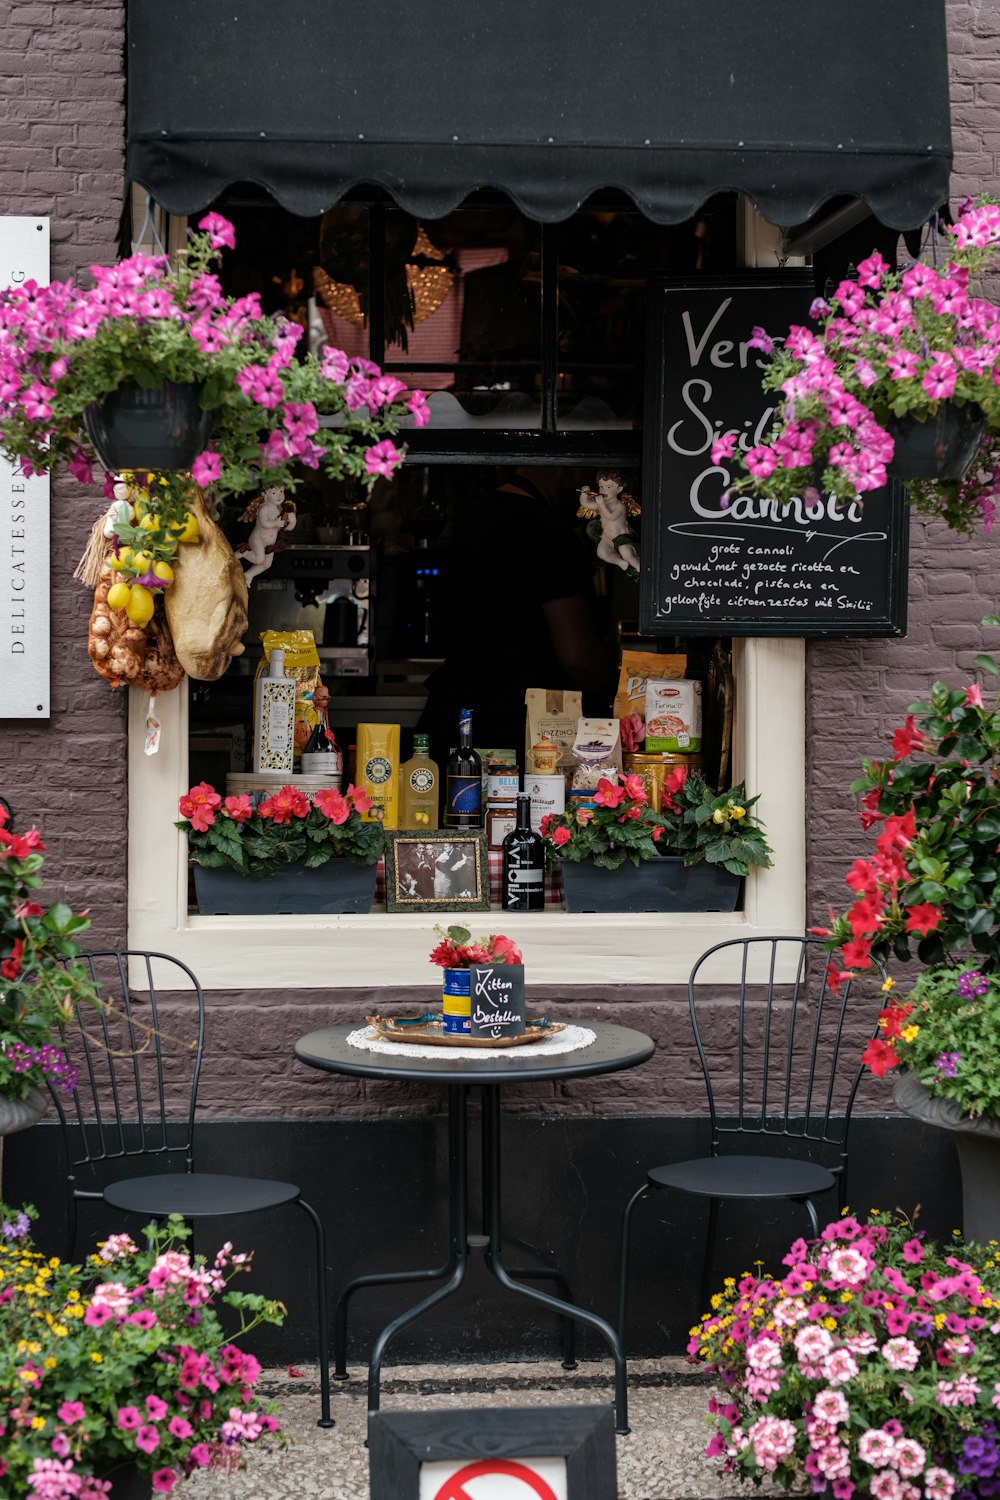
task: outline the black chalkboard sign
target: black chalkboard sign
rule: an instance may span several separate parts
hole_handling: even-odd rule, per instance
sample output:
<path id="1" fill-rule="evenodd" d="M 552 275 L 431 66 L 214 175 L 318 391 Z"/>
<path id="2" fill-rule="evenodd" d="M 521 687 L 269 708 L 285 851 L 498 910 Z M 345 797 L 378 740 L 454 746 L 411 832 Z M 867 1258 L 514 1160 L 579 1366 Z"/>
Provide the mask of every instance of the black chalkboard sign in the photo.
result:
<path id="1" fill-rule="evenodd" d="M 526 1028 L 526 1008 L 523 964 L 503 964 L 491 965 L 470 965 L 470 1014 L 471 1034 L 496 1040 L 505 1037 L 523 1035 Z"/>
<path id="2" fill-rule="evenodd" d="M 764 356 L 746 345 L 756 324 L 779 337 L 794 323 L 806 324 L 814 292 L 809 274 L 788 272 L 680 281 L 657 277 L 650 284 L 649 369 L 647 373 L 639 624 L 640 632 L 652 635 L 698 634 L 827 636 L 881 636 L 905 633 L 908 511 L 900 483 L 866 495 L 863 506 L 799 502 L 783 510 L 776 502 L 747 495 L 722 501 L 733 476 L 726 464 L 712 465 L 711 446 L 717 435 L 735 430 L 744 449 L 764 440 L 772 423 L 774 395 L 760 386 Z"/>

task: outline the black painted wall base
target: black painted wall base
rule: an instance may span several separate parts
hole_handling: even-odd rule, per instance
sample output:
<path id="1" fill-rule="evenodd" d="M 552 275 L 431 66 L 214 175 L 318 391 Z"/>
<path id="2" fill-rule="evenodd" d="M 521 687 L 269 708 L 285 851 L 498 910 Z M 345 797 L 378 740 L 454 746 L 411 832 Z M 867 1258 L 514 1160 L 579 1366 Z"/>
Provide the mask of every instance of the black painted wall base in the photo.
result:
<path id="1" fill-rule="evenodd" d="M 434 1265 L 447 1255 L 446 1122 L 441 1117 L 345 1120 L 201 1122 L 198 1164 L 204 1171 L 234 1171 L 295 1181 L 327 1225 L 333 1289 L 360 1272 Z M 623 1206 L 651 1166 L 703 1153 L 708 1139 L 704 1120 L 658 1116 L 589 1117 L 507 1115 L 503 1123 L 504 1219 L 507 1263 L 532 1263 L 531 1246 L 547 1252 L 539 1264 L 560 1263 L 578 1303 L 615 1321 L 619 1221 Z M 627 1353 L 651 1358 L 683 1352 L 690 1326 L 696 1321 L 707 1204 L 660 1191 L 635 1209 Z M 960 1226 L 960 1181 L 951 1138 L 895 1115 L 855 1117 L 847 1195 L 853 1211 L 901 1207 L 938 1239 Z M 291 1208 L 241 1219 L 213 1222 L 198 1232 L 196 1247 L 211 1256 L 225 1239 L 254 1253 L 253 1273 L 239 1287 L 282 1299 L 290 1310 L 284 1329 L 261 1329 L 253 1346 L 267 1363 L 305 1363 L 315 1358 L 313 1259 L 310 1228 L 301 1212 Z M 462 1291 L 407 1331 L 389 1350 L 389 1363 L 496 1358 L 558 1358 L 556 1321 L 533 1311 L 474 1266 Z M 36 1237 L 47 1253 L 61 1254 L 65 1212 L 59 1130 L 46 1122 L 4 1140 L 2 1198 L 9 1206 L 31 1201 L 41 1210 Z M 715 1284 L 760 1262 L 775 1271 L 793 1238 L 809 1232 L 805 1212 L 792 1205 L 728 1205 L 722 1205 Z M 349 1361 L 366 1362 L 376 1332 L 424 1292 L 403 1286 L 362 1291 L 355 1299 L 350 1326 Z M 78 1255 L 111 1232 L 138 1227 L 84 1202 Z M 478 1119 L 473 1105 L 471 1206 L 478 1204 Z M 604 1344 L 580 1327 L 579 1348 L 582 1357 L 604 1357 Z M 820 1216 L 837 1216 L 832 1193 Z"/>

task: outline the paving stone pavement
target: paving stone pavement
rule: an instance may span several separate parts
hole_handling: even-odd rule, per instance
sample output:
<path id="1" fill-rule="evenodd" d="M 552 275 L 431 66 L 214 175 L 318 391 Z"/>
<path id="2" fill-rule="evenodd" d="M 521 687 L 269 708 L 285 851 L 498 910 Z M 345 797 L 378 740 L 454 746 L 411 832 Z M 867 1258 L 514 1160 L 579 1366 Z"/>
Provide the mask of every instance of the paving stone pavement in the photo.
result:
<path id="1" fill-rule="evenodd" d="M 349 1383 L 334 1383 L 332 1403 L 335 1428 L 318 1429 L 319 1391 L 313 1370 L 296 1379 L 284 1369 L 266 1369 L 260 1387 L 279 1407 L 282 1427 L 290 1439 L 290 1447 L 269 1452 L 250 1450 L 247 1469 L 226 1475 L 203 1472 L 174 1490 L 175 1500 L 369 1500 L 368 1450 L 363 1446 L 366 1433 L 366 1369 L 351 1366 Z M 704 1373 L 677 1357 L 629 1363 L 629 1437 L 616 1437 L 619 1500 L 727 1500 L 738 1493 L 738 1487 L 703 1456 L 709 1432 L 704 1420 L 711 1383 Z M 557 1362 L 405 1366 L 385 1367 L 382 1386 L 383 1410 L 599 1404 L 613 1400 L 613 1368 L 610 1360 L 583 1361 L 574 1372 L 565 1372 Z"/>

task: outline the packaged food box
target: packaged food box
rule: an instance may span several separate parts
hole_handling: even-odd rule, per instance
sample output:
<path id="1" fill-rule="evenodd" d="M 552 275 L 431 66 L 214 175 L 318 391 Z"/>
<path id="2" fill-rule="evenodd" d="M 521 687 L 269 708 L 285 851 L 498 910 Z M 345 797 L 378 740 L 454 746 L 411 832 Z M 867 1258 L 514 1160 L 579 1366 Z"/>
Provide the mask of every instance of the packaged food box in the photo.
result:
<path id="1" fill-rule="evenodd" d="M 541 688 L 529 688 L 525 693 L 526 715 L 525 757 L 524 764 L 527 771 L 533 769 L 531 747 L 545 736 L 559 745 L 558 769 L 568 775 L 574 767 L 572 748 L 577 729 L 577 722 L 582 712 L 582 693 L 574 690 L 548 690 Z"/>
<path id="2" fill-rule="evenodd" d="M 649 680 L 683 679 L 687 668 L 687 655 L 631 651 L 623 651 L 618 688 L 614 700 L 613 714 L 621 723 L 621 742 L 623 751 L 632 752 L 641 750 L 645 735 L 645 710 L 646 688 Z"/>
<path id="3" fill-rule="evenodd" d="M 702 744 L 702 686 L 700 681 L 650 679 L 647 683 L 646 698 L 645 753 L 663 751 L 700 751 Z"/>

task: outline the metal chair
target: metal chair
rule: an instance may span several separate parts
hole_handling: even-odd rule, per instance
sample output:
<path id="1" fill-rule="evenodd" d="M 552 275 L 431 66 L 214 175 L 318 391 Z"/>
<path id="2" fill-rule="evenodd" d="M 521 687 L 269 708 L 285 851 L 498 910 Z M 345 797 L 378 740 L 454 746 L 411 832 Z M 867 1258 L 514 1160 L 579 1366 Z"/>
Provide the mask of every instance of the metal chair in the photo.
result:
<path id="1" fill-rule="evenodd" d="M 821 1232 L 814 1197 L 838 1188 L 838 1209 L 844 1209 L 850 1119 L 863 1071 L 859 1055 L 877 1027 L 881 997 L 873 1004 L 859 984 L 843 984 L 836 995 L 828 983 L 827 957 L 820 939 L 761 937 L 725 941 L 709 949 L 695 963 L 688 982 L 689 1008 L 695 1046 L 706 1086 L 711 1135 L 709 1156 L 655 1167 L 627 1203 L 621 1221 L 618 1331 L 624 1343 L 631 1219 L 636 1204 L 653 1191 L 668 1189 L 709 1199 L 708 1229 L 701 1285 L 701 1307 L 707 1307 L 721 1200 L 785 1200 L 804 1205 L 814 1237 Z M 878 968 L 875 989 L 885 974 Z"/>
<path id="2" fill-rule="evenodd" d="M 72 1256 L 78 1232 L 77 1201 L 98 1200 L 117 1210 L 158 1222 L 175 1213 L 187 1220 L 256 1213 L 288 1204 L 297 1205 L 311 1219 L 315 1236 L 321 1427 L 333 1427 L 330 1411 L 326 1245 L 322 1221 L 293 1183 L 246 1176 L 197 1172 L 194 1166 L 194 1126 L 205 1039 L 204 992 L 192 971 L 180 961 L 162 953 L 109 949 L 80 955 L 106 1006 L 102 1009 L 82 1005 L 66 1032 L 66 1051 L 79 1076 L 71 1097 L 49 1084 L 63 1134 L 67 1162 L 68 1211 L 66 1255 Z M 153 1175 L 122 1175 L 145 1163 Z"/>

